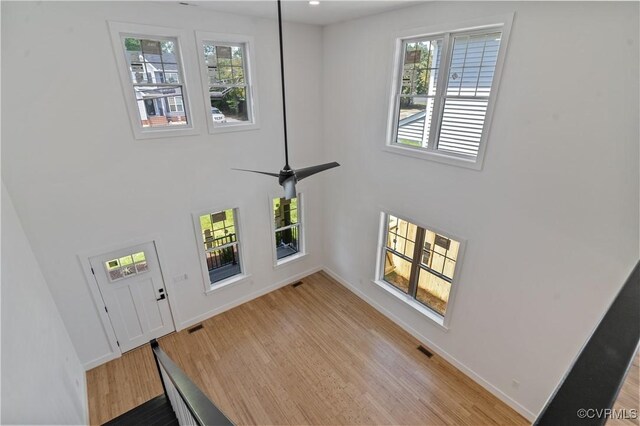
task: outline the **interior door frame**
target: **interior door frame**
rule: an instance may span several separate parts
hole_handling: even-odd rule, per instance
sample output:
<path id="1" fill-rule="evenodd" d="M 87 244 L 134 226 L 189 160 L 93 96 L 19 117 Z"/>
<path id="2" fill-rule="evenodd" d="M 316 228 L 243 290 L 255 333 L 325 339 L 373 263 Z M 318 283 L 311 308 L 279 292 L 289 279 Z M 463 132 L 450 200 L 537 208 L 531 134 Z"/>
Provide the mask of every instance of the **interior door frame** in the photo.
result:
<path id="1" fill-rule="evenodd" d="M 99 365 L 122 356 L 122 352 L 117 343 L 117 338 L 109 316 L 105 309 L 106 305 L 99 288 L 96 278 L 92 272 L 92 267 L 90 262 L 90 258 L 141 244 L 153 243 L 155 248 L 161 275 L 166 292 L 173 325 L 176 332 L 180 330 L 178 319 L 177 303 L 175 303 L 173 283 L 167 279 L 168 274 L 165 265 L 167 265 L 161 246 L 160 237 L 156 235 L 128 240 L 124 242 L 82 252 L 77 254 L 85 279 L 87 285 L 91 293 L 95 308 L 101 321 L 103 329 L 107 338 L 111 352 L 91 361 L 87 362 L 84 366 L 86 371 Z"/>

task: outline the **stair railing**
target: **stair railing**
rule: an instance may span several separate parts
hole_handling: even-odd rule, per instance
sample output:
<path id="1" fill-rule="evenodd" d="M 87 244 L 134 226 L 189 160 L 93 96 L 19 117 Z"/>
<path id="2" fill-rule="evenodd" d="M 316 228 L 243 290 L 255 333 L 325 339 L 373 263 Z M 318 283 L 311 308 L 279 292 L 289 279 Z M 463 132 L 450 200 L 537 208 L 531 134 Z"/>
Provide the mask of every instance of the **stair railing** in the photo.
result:
<path id="1" fill-rule="evenodd" d="M 169 357 L 159 346 L 157 341 L 153 338 L 150 342 L 165 394 L 170 402 L 180 425 L 196 425 L 200 426 L 211 425 L 234 425 L 215 405 L 189 378 Z"/>

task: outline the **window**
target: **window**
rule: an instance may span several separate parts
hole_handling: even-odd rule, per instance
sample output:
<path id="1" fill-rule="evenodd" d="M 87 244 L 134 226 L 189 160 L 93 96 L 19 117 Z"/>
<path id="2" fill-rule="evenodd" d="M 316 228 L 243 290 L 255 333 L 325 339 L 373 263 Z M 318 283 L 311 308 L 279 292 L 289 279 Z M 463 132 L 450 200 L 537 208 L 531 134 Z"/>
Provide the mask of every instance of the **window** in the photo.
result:
<path id="1" fill-rule="evenodd" d="M 441 324 L 447 313 L 448 306 L 450 302 L 454 277 L 460 260 L 460 242 L 447 236 L 430 230 L 390 214 L 383 214 L 382 233 L 379 268 L 377 279 L 385 285 L 389 285 L 408 296 L 412 301 L 416 301 L 430 310 Z"/>
<path id="2" fill-rule="evenodd" d="M 113 44 L 120 73 L 126 102 L 136 138 L 146 138 L 187 134 L 194 134 L 187 96 L 187 92 L 179 40 L 183 35 L 181 30 L 132 24 L 110 23 Z"/>
<path id="3" fill-rule="evenodd" d="M 215 133 L 236 130 L 245 130 L 257 128 L 257 108 L 251 79 L 253 72 L 251 68 L 250 49 L 253 40 L 249 37 L 236 35 L 228 35 L 197 32 L 198 45 L 205 102 L 210 132 Z"/>
<path id="4" fill-rule="evenodd" d="M 399 39 L 398 44 L 400 51 L 391 111 L 392 123 L 388 145 L 392 151 L 480 169 L 486 143 L 489 124 L 508 36 L 509 19 L 504 19 L 503 23 L 479 29 L 435 33 L 430 35 Z"/>
<path id="5" fill-rule="evenodd" d="M 275 252 L 276 264 L 280 264 L 287 260 L 294 258 L 296 254 L 302 254 L 301 223 L 300 194 L 298 197 L 287 200 L 284 198 L 273 198 L 272 204 L 275 244 Z"/>
<path id="6" fill-rule="evenodd" d="M 183 112 L 184 110 L 184 106 L 181 97 L 168 97 L 167 99 L 169 107 L 170 112 Z"/>
<path id="7" fill-rule="evenodd" d="M 197 233 L 203 271 L 206 287 L 218 285 L 237 276 L 242 275 L 243 271 L 240 250 L 240 242 L 238 226 L 238 216 L 237 209 L 227 209 L 222 211 L 194 214 L 194 223 Z"/>

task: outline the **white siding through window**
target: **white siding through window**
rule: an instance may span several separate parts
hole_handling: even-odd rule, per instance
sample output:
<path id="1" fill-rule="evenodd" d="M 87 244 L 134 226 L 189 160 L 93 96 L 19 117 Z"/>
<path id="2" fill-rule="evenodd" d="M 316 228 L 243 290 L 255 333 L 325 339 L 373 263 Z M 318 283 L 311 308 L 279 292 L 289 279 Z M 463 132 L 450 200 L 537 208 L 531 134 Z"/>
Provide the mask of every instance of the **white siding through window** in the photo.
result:
<path id="1" fill-rule="evenodd" d="M 501 38 L 501 32 L 495 32 L 487 34 L 454 36 L 447 86 L 442 115 L 441 126 L 438 141 L 438 149 L 461 155 L 475 157 L 478 153 L 485 121 L 486 113 L 498 56 Z"/>

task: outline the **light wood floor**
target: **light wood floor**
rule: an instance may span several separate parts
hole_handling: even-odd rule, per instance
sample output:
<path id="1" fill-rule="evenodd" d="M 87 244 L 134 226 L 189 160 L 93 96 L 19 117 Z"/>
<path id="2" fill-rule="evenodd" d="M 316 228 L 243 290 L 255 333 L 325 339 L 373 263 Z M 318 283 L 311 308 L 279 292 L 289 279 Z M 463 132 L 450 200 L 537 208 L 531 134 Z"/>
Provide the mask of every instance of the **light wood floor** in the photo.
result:
<path id="1" fill-rule="evenodd" d="M 636 353 L 634 361 L 628 373 L 622 388 L 614 405 L 614 410 L 626 410 L 628 414 L 633 410 L 640 415 L 640 353 Z M 637 416 L 635 419 L 612 419 L 607 422 L 607 426 L 615 426 L 634 425 L 636 426 L 640 424 L 640 420 Z"/>
<path id="2" fill-rule="evenodd" d="M 299 287 L 287 286 L 203 322 L 204 328 L 191 334 L 186 330 L 162 338 L 159 345 L 220 408 L 235 424 L 470 424 L 528 424 L 524 418 L 438 356 L 429 358 L 416 349 L 419 342 L 365 302 L 321 272 L 305 278 Z M 87 372 L 91 424 L 107 421 L 162 392 L 150 350 L 145 347 L 126 354 L 121 358 Z"/>

